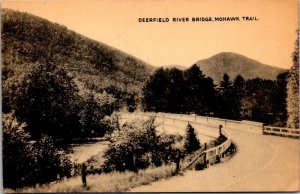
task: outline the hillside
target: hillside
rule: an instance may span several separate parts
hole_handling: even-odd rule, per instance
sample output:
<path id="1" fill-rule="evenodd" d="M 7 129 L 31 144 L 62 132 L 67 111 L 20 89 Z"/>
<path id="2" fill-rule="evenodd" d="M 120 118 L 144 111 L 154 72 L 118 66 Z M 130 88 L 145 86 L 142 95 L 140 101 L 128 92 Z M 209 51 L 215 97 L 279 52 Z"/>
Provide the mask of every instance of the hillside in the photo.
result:
<path id="1" fill-rule="evenodd" d="M 252 79 L 257 77 L 270 80 L 275 80 L 277 75 L 283 72 L 287 71 L 287 70 L 267 65 L 261 63 L 255 60 L 246 57 L 239 54 L 227 52 L 222 52 L 211 57 L 207 59 L 200 60 L 196 63 L 200 68 L 206 76 L 212 77 L 216 85 L 221 81 L 225 72 L 233 79 L 239 74 L 246 79 Z"/>
<path id="2" fill-rule="evenodd" d="M 115 98 L 120 100 L 120 104 L 130 104 L 140 99 L 142 85 L 154 68 L 150 65 L 136 58 L 104 44 L 90 39 L 70 30 L 63 26 L 30 14 L 6 9 L 2 9 L 2 29 L 1 33 L 2 37 L 2 48 L 1 52 L 3 61 L 2 72 L 2 80 L 4 84 L 11 76 L 19 76 L 29 65 L 39 63 L 54 64 L 58 66 L 63 66 L 78 80 L 82 83 L 84 89 L 88 89 L 100 93 L 107 93 L 113 95 Z"/>

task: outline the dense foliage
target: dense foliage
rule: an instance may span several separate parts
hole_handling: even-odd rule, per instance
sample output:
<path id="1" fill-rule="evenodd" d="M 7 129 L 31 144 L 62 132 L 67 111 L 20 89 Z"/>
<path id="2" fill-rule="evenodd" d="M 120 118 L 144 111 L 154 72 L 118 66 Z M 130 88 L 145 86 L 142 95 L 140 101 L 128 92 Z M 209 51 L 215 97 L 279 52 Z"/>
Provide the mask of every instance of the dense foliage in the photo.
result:
<path id="1" fill-rule="evenodd" d="M 154 123 L 154 117 L 146 121 L 137 120 L 130 122 L 124 124 L 121 128 L 116 130 L 111 134 L 111 138 L 109 146 L 104 155 L 106 159 L 103 166 L 103 171 L 108 172 L 116 170 L 117 171 L 123 171 L 127 170 L 131 171 L 135 171 L 149 167 L 151 165 L 156 166 L 160 166 L 161 164 L 170 162 L 174 160 L 176 156 L 176 152 L 182 150 L 182 145 L 180 144 L 182 137 L 174 135 L 167 135 L 165 134 L 157 135 L 156 129 Z"/>
<path id="2" fill-rule="evenodd" d="M 144 99 L 143 103 L 145 111 L 166 112 L 183 113 L 192 112 L 205 115 L 210 113 L 214 111 L 215 107 L 214 101 L 216 97 L 214 87 L 213 80 L 204 76 L 200 70 L 196 65 L 194 65 L 186 71 L 182 71 L 176 68 L 168 69 L 159 68 L 150 78 L 145 85 L 143 89 Z"/>
<path id="3" fill-rule="evenodd" d="M 30 134 L 25 131 L 26 125 L 25 123 L 19 123 L 12 113 L 8 114 L 4 114 L 3 118 L 3 183 L 4 187 L 16 188 L 28 185 L 34 185 L 37 183 L 43 183 L 56 180 L 59 175 L 61 177 L 66 176 L 70 176 L 70 171 L 72 166 L 68 157 L 64 153 L 63 151 L 56 148 L 52 139 L 48 136 L 44 135 L 37 141 L 32 140 Z"/>
<path id="4" fill-rule="evenodd" d="M 2 81 L 8 81 L 13 76 L 17 76 L 19 71 L 25 70 L 32 64 L 54 64 L 57 66 L 65 66 L 66 72 L 74 74 L 72 75 L 84 84 L 84 88 L 100 93 L 105 92 L 114 96 L 118 106 L 131 106 L 135 109 L 141 98 L 141 89 L 144 82 L 153 68 L 145 63 L 116 49 L 110 47 L 102 43 L 95 41 L 69 30 L 65 27 L 57 24 L 52 23 L 44 19 L 25 13 L 4 9 L 3 8 L 1 16 L 2 26 L 1 31 L 2 43 L 1 52 L 3 61 L 2 62 Z"/>
<path id="5" fill-rule="evenodd" d="M 77 34 L 60 25 L 51 23 L 46 20 L 24 13 L 3 9 L 1 30 L 2 42 L 1 52 L 2 56 L 2 91 L 3 96 L 2 101 L 4 117 L 3 122 L 3 142 L 4 186 L 13 188 L 47 182 L 57 179 L 57 174 L 69 176 L 71 166 L 70 162 L 58 146 L 65 146 L 75 137 L 102 136 L 116 128 L 114 119 L 110 117 L 113 111 L 124 105 L 130 105 L 135 109 L 140 93 L 141 84 L 147 76 L 148 69 L 143 62 L 102 44 Z M 14 111 L 14 117 L 10 113 Z"/>
<path id="6" fill-rule="evenodd" d="M 297 33 L 298 37 L 295 44 L 295 50 L 293 53 L 292 57 L 293 61 L 293 65 L 289 72 L 287 88 L 287 108 L 288 116 L 287 125 L 290 127 L 295 128 L 299 128 L 299 32 L 297 29 Z"/>
<path id="7" fill-rule="evenodd" d="M 13 76 L 3 84 L 3 113 L 14 111 L 18 120 L 24 122 L 28 125 L 27 129 L 34 138 L 39 138 L 44 133 L 56 138 L 62 138 L 66 140 L 73 137 L 84 136 L 102 136 L 108 131 L 112 130 L 109 124 L 103 120 L 106 115 L 110 115 L 114 109 L 113 99 L 105 94 L 95 94 L 86 92 L 81 96 L 78 91 L 77 86 L 73 80 L 73 76 L 68 73 L 63 67 L 52 64 L 34 64 L 24 71 L 18 76 Z"/>
<path id="8" fill-rule="evenodd" d="M 143 104 L 145 111 L 181 113 L 193 113 L 205 116 L 213 116 L 228 119 L 240 120 L 245 119 L 281 126 L 285 126 L 286 120 L 286 102 L 285 98 L 286 94 L 286 73 L 279 74 L 276 81 L 265 80 L 258 78 L 246 80 L 239 75 L 233 80 L 225 73 L 217 88 L 211 78 L 204 75 L 197 65 L 194 65 L 188 69 L 183 71 L 175 68 L 169 69 L 165 69 L 161 68 L 155 71 L 146 83 L 143 90 L 144 96 Z"/>
<path id="9" fill-rule="evenodd" d="M 197 150 L 201 147 L 200 144 L 200 142 L 197 137 L 197 134 L 194 128 L 189 124 L 188 125 L 186 128 L 186 136 L 184 144 L 184 148 L 186 153 L 189 154 L 190 154 Z"/>

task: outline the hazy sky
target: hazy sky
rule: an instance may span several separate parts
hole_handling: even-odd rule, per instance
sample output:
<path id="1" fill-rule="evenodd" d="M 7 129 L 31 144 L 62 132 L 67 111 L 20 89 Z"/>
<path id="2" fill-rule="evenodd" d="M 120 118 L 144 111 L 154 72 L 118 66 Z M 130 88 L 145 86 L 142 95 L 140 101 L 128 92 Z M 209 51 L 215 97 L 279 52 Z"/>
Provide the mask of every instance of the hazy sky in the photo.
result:
<path id="1" fill-rule="evenodd" d="M 188 66 L 200 60 L 224 51 L 235 52 L 257 60 L 263 63 L 284 68 L 290 68 L 292 64 L 291 54 L 294 49 L 294 43 L 296 39 L 296 30 L 298 26 L 298 0 L 67 0 L 24 1 L 8 0 L 2 0 L 2 7 L 31 13 L 66 26 L 70 29 L 91 38 L 107 44 L 133 55 L 155 66 L 174 65 Z M 190 17 L 238 17 L 242 20 L 241 16 L 255 16 L 259 21 L 219 22 L 188 22 L 142 23 L 138 22 L 138 18 L 159 18 Z"/>

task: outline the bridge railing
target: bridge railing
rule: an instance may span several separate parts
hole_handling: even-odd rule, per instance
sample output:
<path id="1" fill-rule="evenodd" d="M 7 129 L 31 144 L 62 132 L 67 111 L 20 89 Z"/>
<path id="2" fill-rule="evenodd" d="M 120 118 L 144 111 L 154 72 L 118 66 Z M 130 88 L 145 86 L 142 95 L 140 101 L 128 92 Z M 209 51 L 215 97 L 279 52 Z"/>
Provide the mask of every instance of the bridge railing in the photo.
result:
<path id="1" fill-rule="evenodd" d="M 195 122 L 199 125 L 200 124 L 203 126 L 209 127 L 209 126 L 213 127 L 221 125 L 225 128 L 232 129 L 236 129 L 253 133 L 262 134 L 263 128 L 263 123 L 244 120 L 240 121 L 210 117 L 204 116 L 200 116 L 193 114 L 190 115 L 186 114 L 164 113 L 141 112 L 138 112 L 130 113 L 126 112 L 122 114 L 131 114 L 131 116 L 139 116 L 139 118 L 146 118 L 150 116 L 156 116 L 156 117 L 161 119 L 161 122 L 164 122 L 166 118 L 181 120 L 186 121 Z"/>
<path id="2" fill-rule="evenodd" d="M 282 136 L 286 137 L 297 138 L 299 139 L 300 135 L 300 133 L 299 129 L 285 128 L 281 127 L 265 126 L 263 128 L 263 134 L 270 135 L 275 135 Z"/>

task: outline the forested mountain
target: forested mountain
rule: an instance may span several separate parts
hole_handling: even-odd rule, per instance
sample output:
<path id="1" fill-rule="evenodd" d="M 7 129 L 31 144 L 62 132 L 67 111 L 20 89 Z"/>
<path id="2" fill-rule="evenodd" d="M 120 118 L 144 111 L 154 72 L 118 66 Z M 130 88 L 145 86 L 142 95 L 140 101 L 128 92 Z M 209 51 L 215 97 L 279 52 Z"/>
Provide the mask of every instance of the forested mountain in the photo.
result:
<path id="1" fill-rule="evenodd" d="M 142 61 L 115 49 L 69 30 L 65 27 L 26 13 L 3 9 L 1 17 L 2 25 L 1 31 L 2 77 L 3 161 L 3 167 L 4 171 L 3 182 L 4 187 L 13 188 L 50 182 L 57 179 L 57 177 L 70 176 L 75 167 L 65 152 L 69 144 L 76 138 L 102 137 L 110 133 L 117 128 L 117 117 L 112 113 L 120 107 L 129 107 L 133 109 L 140 103 L 142 86 L 153 69 L 154 68 Z"/>
<path id="2" fill-rule="evenodd" d="M 277 75 L 286 71 L 287 70 L 267 65 L 261 63 L 255 60 L 251 59 L 239 54 L 228 52 L 222 52 L 211 57 L 207 59 L 200 60 L 196 63 L 204 74 L 212 78 L 216 84 L 221 81 L 224 74 L 228 74 L 232 78 L 238 76 L 236 75 L 241 75 L 245 79 L 253 79 L 257 77 L 262 79 L 271 80 L 276 80 Z"/>
<path id="3" fill-rule="evenodd" d="M 3 60 L 2 79 L 4 83 L 14 76 L 18 76 L 32 64 L 41 63 L 53 64 L 57 66 L 62 66 L 80 82 L 82 87 L 99 93 L 108 93 L 120 101 L 119 104 L 125 104 L 135 106 L 135 102 L 140 99 L 142 85 L 154 68 L 142 61 L 136 58 L 104 44 L 90 39 L 72 31 L 63 26 L 29 14 L 11 10 L 2 9 L 2 58 Z"/>

